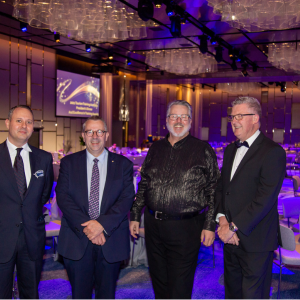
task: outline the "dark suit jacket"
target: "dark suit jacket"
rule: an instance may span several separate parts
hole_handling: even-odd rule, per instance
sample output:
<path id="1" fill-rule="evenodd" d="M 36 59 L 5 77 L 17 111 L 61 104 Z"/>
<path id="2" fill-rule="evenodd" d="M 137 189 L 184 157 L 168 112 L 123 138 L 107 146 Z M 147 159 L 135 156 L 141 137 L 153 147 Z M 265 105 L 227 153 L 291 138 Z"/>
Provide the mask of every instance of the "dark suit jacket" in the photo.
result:
<path id="1" fill-rule="evenodd" d="M 277 206 L 278 200 L 278 195 L 280 191 L 285 174 L 286 162 L 286 154 L 282 147 L 260 133 L 245 155 L 237 169 L 231 181 L 230 182 L 231 171 L 237 149 L 234 143 L 230 144 L 225 150 L 222 171 L 216 195 L 218 210 L 217 212 L 231 215 L 232 220 L 238 228 L 237 234 L 240 240 L 240 245 L 243 250 L 247 252 L 258 252 L 271 251 L 278 248 L 278 223 L 279 223 Z"/>
<path id="2" fill-rule="evenodd" d="M 19 230 L 20 222 L 24 223 L 23 224 L 26 242 L 29 254 L 32 260 L 41 259 L 44 253 L 45 237 L 45 223 L 43 215 L 43 206 L 49 199 L 53 183 L 53 174 L 52 155 L 40 149 L 30 146 L 31 151 L 29 155 L 31 170 L 31 179 L 23 201 L 19 193 L 6 141 L 0 145 L 0 240 L 0 263 L 4 263 L 10 260 L 14 252 L 19 234 Z M 37 178 L 34 174 L 39 170 L 43 170 L 44 175 Z"/>
<path id="3" fill-rule="evenodd" d="M 60 172 L 56 189 L 56 195 L 58 204 L 63 214 L 58 246 L 58 252 L 65 257 L 74 260 L 82 259 L 89 240 L 83 232 L 84 227 L 80 224 L 90 220 L 88 213 L 89 204 L 89 200 L 87 181 L 87 165 L 86 150 L 84 150 L 73 154 L 61 159 Z M 127 215 L 132 205 L 134 199 L 133 172 L 133 163 L 126 158 L 120 155 L 108 152 L 108 156 L 107 175 L 101 204 L 100 215 L 97 220 L 104 228 L 107 233 L 106 238 L 106 242 L 102 248 L 105 259 L 109 262 L 117 262 L 128 258 L 130 249 L 129 244 L 129 224 Z"/>

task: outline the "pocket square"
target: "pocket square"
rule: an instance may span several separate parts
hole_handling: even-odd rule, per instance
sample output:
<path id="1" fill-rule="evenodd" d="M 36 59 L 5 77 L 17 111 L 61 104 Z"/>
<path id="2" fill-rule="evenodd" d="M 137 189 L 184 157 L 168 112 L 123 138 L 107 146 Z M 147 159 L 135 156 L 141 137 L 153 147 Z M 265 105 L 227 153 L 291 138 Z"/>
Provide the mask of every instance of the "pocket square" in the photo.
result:
<path id="1" fill-rule="evenodd" d="M 35 178 L 43 177 L 44 175 L 44 171 L 43 170 L 39 170 L 35 172 L 34 175 L 35 176 L 37 177 Z"/>

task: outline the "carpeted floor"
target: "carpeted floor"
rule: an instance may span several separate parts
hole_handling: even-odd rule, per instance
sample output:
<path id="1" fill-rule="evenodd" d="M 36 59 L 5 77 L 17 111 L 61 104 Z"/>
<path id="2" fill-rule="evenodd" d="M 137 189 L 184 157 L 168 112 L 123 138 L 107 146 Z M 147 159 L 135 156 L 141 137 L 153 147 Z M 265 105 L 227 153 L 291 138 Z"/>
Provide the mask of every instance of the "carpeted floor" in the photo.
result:
<path id="1" fill-rule="evenodd" d="M 223 259 L 222 248 L 222 244 L 217 240 L 214 245 L 215 261 L 215 267 L 213 267 L 213 254 L 212 247 L 207 248 L 203 246 L 200 250 L 198 260 L 198 264 L 195 276 L 192 298 L 197 299 L 224 299 Z M 45 263 L 39 288 L 40 299 L 66 299 L 71 298 L 71 287 L 62 261 L 53 261 L 53 250 L 50 248 L 52 244 L 52 240 L 48 238 L 47 244 L 50 249 L 46 250 L 44 258 Z M 121 270 L 117 284 L 116 298 L 121 299 L 153 299 L 154 295 L 148 270 L 149 269 L 142 265 L 135 268 L 125 268 Z M 300 268 L 295 268 L 289 267 L 283 269 L 281 292 L 281 298 L 288 299 L 300 299 Z M 281 211 L 281 199 L 291 196 L 293 193 L 291 180 L 285 179 L 283 187 L 279 199 L 278 210 Z M 272 287 L 270 293 L 270 298 L 277 299 L 277 292 L 279 276 L 279 268 L 273 265 L 273 274 Z M 285 222 L 285 220 L 280 221 Z"/>

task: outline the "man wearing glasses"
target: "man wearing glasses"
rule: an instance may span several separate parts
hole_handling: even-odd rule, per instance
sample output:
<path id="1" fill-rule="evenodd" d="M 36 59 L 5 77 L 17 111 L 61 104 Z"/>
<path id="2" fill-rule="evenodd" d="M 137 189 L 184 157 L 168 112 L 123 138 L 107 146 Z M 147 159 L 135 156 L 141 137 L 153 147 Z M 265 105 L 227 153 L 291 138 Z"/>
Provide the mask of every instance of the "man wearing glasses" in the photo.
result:
<path id="1" fill-rule="evenodd" d="M 224 260 L 225 298 L 236 299 L 248 298 L 253 299 L 268 299 L 270 295 L 270 290 L 272 274 L 273 251 L 278 247 L 279 221 L 277 207 L 278 197 L 285 174 L 286 158 L 285 152 L 282 147 L 268 138 L 259 130 L 262 112 L 260 104 L 257 99 L 250 97 L 238 97 L 232 104 L 232 111 L 228 118 L 231 123 L 234 135 L 239 139 L 225 148 L 221 178 L 218 185 L 216 196 L 218 207 L 217 222 L 219 222 L 218 235 L 225 244 L 224 249 Z"/>
<path id="2" fill-rule="evenodd" d="M 92 116 L 83 125 L 82 136 L 86 145 L 86 149 L 61 159 L 60 172 L 56 190 L 58 204 L 63 214 L 58 246 L 58 252 L 64 257 L 64 261 L 72 289 L 72 297 L 79 299 L 91 299 L 93 287 L 95 285 L 95 298 L 104 298 L 110 299 L 115 298 L 115 289 L 121 261 L 129 257 L 128 218 L 127 214 L 131 207 L 134 197 L 133 174 L 133 164 L 127 158 L 110 152 L 104 147 L 109 135 L 105 121 L 97 116 Z"/>
<path id="3" fill-rule="evenodd" d="M 174 101 L 168 105 L 166 122 L 169 133 L 165 139 L 155 142 L 149 150 L 141 171 L 141 179 L 135 201 L 131 210 L 130 230 L 133 237 L 138 237 L 139 227 L 142 207 L 146 206 L 145 215 L 145 231 L 146 247 L 151 278 L 156 298 L 173 298 L 182 299 L 191 298 L 195 271 L 197 263 L 198 254 L 201 242 L 206 246 L 210 246 L 213 242 L 215 237 L 214 202 L 216 184 L 219 177 L 219 171 L 215 153 L 209 144 L 189 135 L 192 121 L 192 108 L 187 101 Z"/>

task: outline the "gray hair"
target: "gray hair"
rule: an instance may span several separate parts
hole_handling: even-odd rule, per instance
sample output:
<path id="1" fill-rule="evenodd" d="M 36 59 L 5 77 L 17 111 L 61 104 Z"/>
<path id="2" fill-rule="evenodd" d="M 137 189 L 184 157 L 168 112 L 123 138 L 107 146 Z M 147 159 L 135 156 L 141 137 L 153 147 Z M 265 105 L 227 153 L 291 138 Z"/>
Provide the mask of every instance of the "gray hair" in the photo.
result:
<path id="1" fill-rule="evenodd" d="M 15 109 L 20 108 L 24 108 L 30 111 L 32 115 L 33 121 L 34 119 L 34 117 L 33 112 L 29 106 L 25 105 L 19 105 L 12 107 L 9 111 L 8 116 L 8 120 L 11 121 L 12 115 Z"/>
<path id="2" fill-rule="evenodd" d="M 246 97 L 240 97 L 236 98 L 231 104 L 233 108 L 236 105 L 242 104 L 246 103 L 247 104 L 249 108 L 251 108 L 259 115 L 259 119 L 261 120 L 262 114 L 261 104 L 259 102 L 256 98 L 252 97 L 244 96 Z"/>
<path id="3" fill-rule="evenodd" d="M 88 118 L 87 118 L 85 122 L 83 123 L 82 128 L 82 132 L 84 132 L 85 131 L 86 123 L 91 120 L 94 121 L 101 121 L 103 122 L 105 131 L 108 131 L 107 125 L 105 121 L 105 120 L 98 116 L 92 116 Z"/>
<path id="4" fill-rule="evenodd" d="M 184 106 L 188 108 L 190 118 L 192 119 L 192 107 L 187 101 L 183 100 L 175 100 L 177 101 L 170 102 L 167 109 L 166 117 L 168 117 L 168 116 L 170 112 L 171 107 L 174 105 L 180 105 Z"/>

